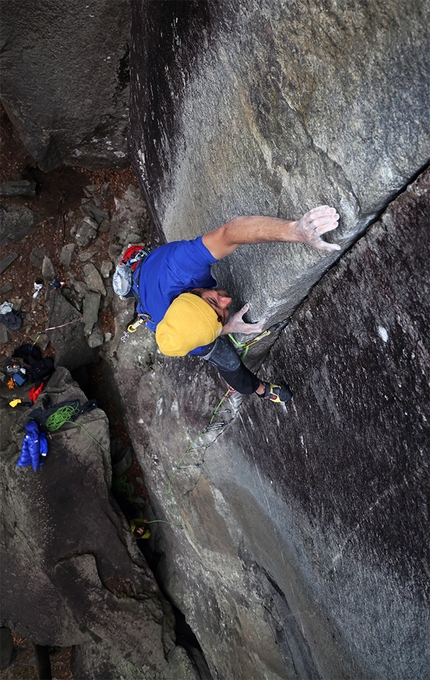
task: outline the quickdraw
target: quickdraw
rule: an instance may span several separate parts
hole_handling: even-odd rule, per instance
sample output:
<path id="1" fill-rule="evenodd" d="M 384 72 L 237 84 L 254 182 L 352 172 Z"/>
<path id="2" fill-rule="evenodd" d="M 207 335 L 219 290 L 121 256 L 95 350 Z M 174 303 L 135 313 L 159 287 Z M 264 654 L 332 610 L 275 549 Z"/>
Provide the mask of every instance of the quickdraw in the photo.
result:
<path id="1" fill-rule="evenodd" d="M 149 320 L 150 320 L 150 316 L 147 314 L 143 314 L 138 316 L 140 317 L 134 322 L 128 325 L 121 338 L 121 342 L 126 342 L 130 334 L 136 332 L 139 326 Z"/>
<path id="2" fill-rule="evenodd" d="M 128 325 L 127 330 L 129 333 L 133 333 L 137 331 L 138 327 L 143 323 L 144 323 L 144 319 L 140 318 L 133 323 Z"/>
<path id="3" fill-rule="evenodd" d="M 229 334 L 229 338 L 235 346 L 237 348 L 241 351 L 240 355 L 243 360 L 246 356 L 249 348 L 261 340 L 265 337 L 268 336 L 274 332 L 280 330 L 287 325 L 288 321 L 283 321 L 275 324 L 262 332 L 254 338 L 250 340 L 243 343 L 237 341 L 233 336 L 234 335 Z"/>

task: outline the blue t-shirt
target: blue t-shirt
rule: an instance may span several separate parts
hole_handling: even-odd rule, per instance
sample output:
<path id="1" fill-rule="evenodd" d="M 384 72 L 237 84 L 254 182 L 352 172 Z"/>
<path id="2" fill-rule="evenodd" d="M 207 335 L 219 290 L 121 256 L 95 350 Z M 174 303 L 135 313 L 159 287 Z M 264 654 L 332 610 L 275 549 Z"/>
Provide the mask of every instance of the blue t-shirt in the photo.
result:
<path id="1" fill-rule="evenodd" d="M 201 235 L 192 241 L 176 241 L 161 246 L 149 254 L 134 273 L 133 289 L 137 295 L 138 300 L 136 310 L 138 314 L 148 314 L 151 318 L 145 323 L 150 330 L 155 331 L 157 325 L 163 318 L 169 306 L 177 296 L 194 288 L 214 288 L 217 284 L 211 273 L 211 265 L 217 262 L 203 243 Z M 199 353 L 204 348 L 197 348 L 190 353 Z"/>

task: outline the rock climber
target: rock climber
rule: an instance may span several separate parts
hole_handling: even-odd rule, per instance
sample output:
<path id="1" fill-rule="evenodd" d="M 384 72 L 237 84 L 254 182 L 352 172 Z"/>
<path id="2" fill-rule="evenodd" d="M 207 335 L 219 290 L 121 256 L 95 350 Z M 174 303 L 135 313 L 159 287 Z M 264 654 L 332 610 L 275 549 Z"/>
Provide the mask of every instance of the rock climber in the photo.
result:
<path id="1" fill-rule="evenodd" d="M 145 321 L 148 328 L 155 332 L 158 349 L 166 356 L 197 355 L 216 367 L 231 389 L 243 394 L 255 394 L 262 399 L 285 403 L 293 396 L 286 385 L 263 382 L 244 365 L 228 337 L 230 333 L 257 334 L 263 330 L 265 319 L 255 323 L 245 323 L 242 318 L 250 306 L 246 304 L 235 314 L 229 317 L 229 309 L 232 299 L 225 289 L 219 287 L 211 272 L 211 265 L 230 254 L 241 245 L 274 242 L 304 243 L 325 251 L 339 250 L 341 246 L 322 240 L 321 235 L 337 228 L 339 216 L 333 207 L 319 206 L 309 211 L 297 221 L 261 216 L 240 216 L 193 240 L 171 242 L 146 253 L 133 272 L 131 289 L 125 296 L 134 295 L 137 302 L 136 311 Z"/>
<path id="2" fill-rule="evenodd" d="M 135 518 L 130 521 L 130 529 L 137 539 L 148 539 L 151 535 L 149 527 L 149 523 L 146 519 L 140 518 Z"/>

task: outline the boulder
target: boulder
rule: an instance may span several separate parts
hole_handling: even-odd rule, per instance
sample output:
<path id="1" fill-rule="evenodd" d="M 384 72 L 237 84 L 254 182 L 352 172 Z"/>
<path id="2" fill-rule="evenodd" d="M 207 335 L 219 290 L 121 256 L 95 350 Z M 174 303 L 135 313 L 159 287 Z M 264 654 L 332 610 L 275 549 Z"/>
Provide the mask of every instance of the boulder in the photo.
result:
<path id="1" fill-rule="evenodd" d="M 103 260 L 101 266 L 100 272 L 102 277 L 107 279 L 110 275 L 112 271 L 113 267 L 113 263 L 109 260 Z"/>
<path id="2" fill-rule="evenodd" d="M 97 235 L 97 222 L 90 217 L 86 217 L 81 221 L 72 235 L 74 236 L 77 243 L 81 248 L 87 247 L 90 243 L 96 239 Z"/>
<path id="3" fill-rule="evenodd" d="M 16 181 L 11 181 L 0 184 L 0 196 L 36 196 L 36 183 L 32 180 L 18 180 Z"/>
<path id="4" fill-rule="evenodd" d="M 79 261 L 82 262 L 86 262 L 96 255 L 97 250 L 94 250 L 90 251 L 81 251 L 78 256 Z"/>
<path id="5" fill-rule="evenodd" d="M 82 320 L 84 324 L 84 332 L 85 336 L 90 336 L 98 320 L 98 315 L 100 307 L 101 294 L 96 292 L 89 291 L 85 294 L 83 306 L 83 316 Z"/>
<path id="6" fill-rule="evenodd" d="M 12 283 L 10 282 L 6 282 L 0 286 L 0 295 L 6 295 L 6 293 L 8 293 L 13 290 L 14 287 Z M 5 260 L 7 259 L 6 257 Z"/>
<path id="7" fill-rule="evenodd" d="M 121 254 L 123 249 L 130 244 L 138 243 L 144 241 L 148 242 L 151 225 L 151 222 L 147 207 L 138 188 L 134 186 L 129 186 L 126 191 L 122 199 L 115 199 L 115 204 L 116 208 L 111 221 L 110 243 L 109 254 L 116 264 Z"/>
<path id="8" fill-rule="evenodd" d="M 35 345 L 43 352 L 45 351 L 48 346 L 50 341 L 48 335 L 45 333 L 38 333 L 32 338 L 33 340 Z"/>
<path id="9" fill-rule="evenodd" d="M 11 0 L 2 13 L 3 74 L 2 81 L 2 101 L 23 142 L 42 170 L 46 172 L 64 163 L 92 168 L 125 166 L 128 161 L 127 139 L 129 82 L 128 62 L 129 46 L 130 3 L 126 0 L 113 3 L 109 0 L 99 0 L 83 6 L 79 0 L 73 0 L 60 8 L 55 0 L 39 3 Z"/>
<path id="10" fill-rule="evenodd" d="M 7 243 L 20 241 L 26 236 L 32 233 L 34 228 L 40 219 L 38 215 L 27 207 L 5 206 L 0 206 L 0 246 L 3 247 Z"/>
<path id="11" fill-rule="evenodd" d="M 56 275 L 54 266 L 51 260 L 48 256 L 44 256 L 42 263 L 42 267 L 41 270 L 43 278 L 47 281 L 52 281 L 55 277 Z"/>
<path id="12" fill-rule="evenodd" d="M 109 215 L 108 211 L 101 210 L 91 201 L 81 206 L 80 210 L 82 214 L 95 220 L 98 226 L 100 224 L 105 220 L 109 220 Z"/>
<path id="13" fill-rule="evenodd" d="M 61 251 L 60 258 L 60 260 L 61 264 L 67 267 L 70 266 L 74 252 L 76 247 L 76 243 L 69 243 L 65 245 L 64 245 Z"/>
<path id="14" fill-rule="evenodd" d="M 29 258 L 31 262 L 37 269 L 42 270 L 43 261 L 45 257 L 50 258 L 50 252 L 44 249 L 38 247 L 34 247 L 30 253 Z"/>
<path id="15" fill-rule="evenodd" d="M 2 274 L 18 257 L 18 253 L 12 252 L 0 261 L 0 274 Z"/>
<path id="16" fill-rule="evenodd" d="M 75 665 L 83 670 L 79 678 L 119 677 L 119 668 L 127 669 L 127 678 L 151 677 L 163 680 L 179 677 L 181 658 L 172 656 L 174 648 L 173 616 L 109 491 L 111 480 L 111 464 L 109 448 L 109 426 L 105 414 L 97 409 L 80 416 L 75 423 L 67 423 L 51 434 L 46 464 L 37 471 L 16 466 L 24 425 L 35 409 L 10 410 L 3 395 L 0 404 L 5 427 L 0 460 L 2 503 L 2 624 L 39 645 L 74 646 Z M 44 392 L 54 405 L 77 399 L 82 405 L 87 399 L 65 368 L 57 368 Z M 100 665 L 104 658 L 113 660 L 118 669 L 103 675 Z M 190 673 L 191 680 L 198 676 Z"/>
<path id="17" fill-rule="evenodd" d="M 106 296 L 106 289 L 104 285 L 100 274 L 96 267 L 91 263 L 87 263 L 83 268 L 83 273 L 85 281 L 87 286 L 90 291 L 99 292 L 101 295 Z"/>
<path id="18" fill-rule="evenodd" d="M 169 560 L 161 560 L 156 573 L 199 639 L 213 676 L 240 680 L 287 677 L 410 680 L 425 676 L 428 665 L 428 577 L 424 568 L 428 558 L 426 498 L 429 483 L 428 446 L 428 335 L 429 301 L 428 256 L 429 172 L 410 186 L 326 276 L 292 318 L 259 371 L 262 378 L 289 381 L 295 398 L 286 406 L 264 403 L 253 396 L 245 398 L 237 416 L 212 439 L 201 438 L 226 387 L 213 369 L 196 358 L 171 359 L 151 352 L 150 332 L 141 329 L 118 348 L 115 376 L 134 448 L 142 466 L 156 512 L 166 518 L 159 550 L 168 548 Z M 259 364 L 268 352 L 257 345 L 250 351 L 250 363 Z M 258 270 L 258 247 L 255 258 L 249 257 L 248 268 Z M 227 400 L 220 405 L 219 417 L 231 407 Z"/>
<path id="19" fill-rule="evenodd" d="M 97 324 L 88 337 L 87 341 L 90 348 L 95 348 L 99 347 L 103 344 L 105 340 L 104 335 L 100 330 Z"/>

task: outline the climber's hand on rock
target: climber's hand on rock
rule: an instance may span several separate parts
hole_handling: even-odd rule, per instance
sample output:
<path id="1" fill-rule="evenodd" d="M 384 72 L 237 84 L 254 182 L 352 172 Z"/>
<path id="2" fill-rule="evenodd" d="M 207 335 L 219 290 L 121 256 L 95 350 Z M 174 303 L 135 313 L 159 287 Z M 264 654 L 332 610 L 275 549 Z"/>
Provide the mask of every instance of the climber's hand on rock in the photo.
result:
<path id="1" fill-rule="evenodd" d="M 257 334 L 263 331 L 266 318 L 262 319 L 256 323 L 247 323 L 243 321 L 243 317 L 249 308 L 249 304 L 247 303 L 235 314 L 231 317 L 223 327 L 221 335 L 226 335 L 232 333 L 240 333 L 248 335 Z"/>
<path id="2" fill-rule="evenodd" d="M 329 206 L 318 206 L 307 212 L 301 219 L 294 223 L 294 230 L 298 242 L 303 242 L 321 250 L 331 251 L 340 250 L 340 245 L 333 243 L 329 243 L 322 240 L 321 235 L 329 231 L 336 229 L 338 225 L 339 216 L 335 209 Z"/>

